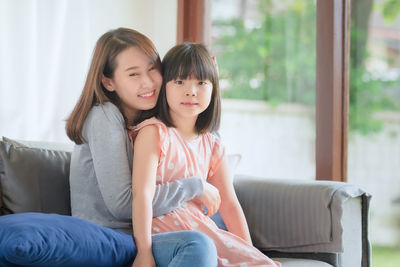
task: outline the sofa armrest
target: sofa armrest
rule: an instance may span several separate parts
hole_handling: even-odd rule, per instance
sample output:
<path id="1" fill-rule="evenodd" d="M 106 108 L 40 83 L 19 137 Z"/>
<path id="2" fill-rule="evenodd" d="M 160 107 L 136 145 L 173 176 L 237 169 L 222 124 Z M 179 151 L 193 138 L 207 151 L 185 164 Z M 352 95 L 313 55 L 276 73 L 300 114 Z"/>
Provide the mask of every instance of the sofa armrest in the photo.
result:
<path id="1" fill-rule="evenodd" d="M 299 253 L 305 256 L 319 254 L 330 259 L 325 261 L 337 266 L 369 266 L 369 249 L 367 225 L 369 195 L 357 186 L 346 183 L 327 181 L 309 181 L 265 179 L 239 175 L 235 177 L 235 189 L 247 219 L 254 245 L 264 252 L 279 256 L 283 253 L 292 254 L 299 258 Z M 332 262 L 332 254 L 336 262 Z"/>

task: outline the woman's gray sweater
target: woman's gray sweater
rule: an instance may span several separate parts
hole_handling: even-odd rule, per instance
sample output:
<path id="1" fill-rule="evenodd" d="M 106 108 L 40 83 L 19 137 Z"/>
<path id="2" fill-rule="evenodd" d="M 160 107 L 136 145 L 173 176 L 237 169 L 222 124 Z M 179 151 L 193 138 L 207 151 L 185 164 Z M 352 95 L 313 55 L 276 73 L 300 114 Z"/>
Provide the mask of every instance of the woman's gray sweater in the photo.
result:
<path id="1" fill-rule="evenodd" d="M 89 113 L 83 128 L 82 135 L 86 142 L 80 145 L 75 145 L 71 160 L 70 175 L 71 203 L 72 215 L 91 221 L 97 224 L 122 231 L 128 233 L 132 233 L 131 217 L 132 213 L 132 197 L 131 178 L 133 158 L 133 153 L 125 127 L 124 119 L 118 108 L 113 104 L 108 102 L 103 105 L 94 106 Z M 159 216 L 177 208 L 185 201 L 201 196 L 203 192 L 203 186 L 200 178 L 186 178 L 174 182 L 156 186 L 155 195 L 153 201 L 153 216 Z"/>

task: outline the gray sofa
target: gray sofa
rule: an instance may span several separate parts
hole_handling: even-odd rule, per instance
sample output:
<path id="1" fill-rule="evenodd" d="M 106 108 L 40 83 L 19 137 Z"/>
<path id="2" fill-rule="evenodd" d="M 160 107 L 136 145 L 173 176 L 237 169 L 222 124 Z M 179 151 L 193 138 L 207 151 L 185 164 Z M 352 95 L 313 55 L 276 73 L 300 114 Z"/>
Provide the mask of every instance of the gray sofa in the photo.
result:
<path id="1" fill-rule="evenodd" d="M 254 245 L 269 256 L 281 262 L 283 267 L 322 267 L 326 266 L 345 267 L 370 267 L 370 247 L 368 239 L 368 213 L 370 196 L 357 186 L 344 183 L 324 181 L 297 181 L 259 178 L 241 175 L 235 175 L 234 185 L 248 222 Z M 0 143 L 0 215 L 13 213 L 34 212 L 55 213 L 70 216 L 69 187 L 69 175 L 70 147 L 52 143 L 18 142 L 4 138 Z M 216 217 L 217 222 L 221 219 Z"/>

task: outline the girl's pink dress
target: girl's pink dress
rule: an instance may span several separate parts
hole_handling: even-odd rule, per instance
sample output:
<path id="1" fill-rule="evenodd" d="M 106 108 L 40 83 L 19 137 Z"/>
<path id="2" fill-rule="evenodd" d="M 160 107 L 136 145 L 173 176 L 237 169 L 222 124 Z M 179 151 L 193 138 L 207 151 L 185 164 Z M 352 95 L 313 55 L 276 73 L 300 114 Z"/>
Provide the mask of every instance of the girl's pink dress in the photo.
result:
<path id="1" fill-rule="evenodd" d="M 132 142 L 139 130 L 148 125 L 153 125 L 157 127 L 160 139 L 159 146 L 159 161 L 156 179 L 156 184 L 161 184 L 185 177 L 200 177 L 205 180 L 213 176 L 219 165 L 225 152 L 219 140 L 215 135 L 208 133 L 199 136 L 193 140 L 189 141 L 184 140 L 175 128 L 168 127 L 160 121 L 153 118 L 144 121 L 135 127 L 129 132 Z M 270 259 L 258 250 L 239 237 L 226 231 L 219 229 L 212 219 L 205 215 L 201 206 L 191 201 L 189 201 L 180 208 L 162 216 L 153 218 L 152 225 L 152 230 L 153 234 L 166 232 L 171 232 L 185 230 L 192 230 L 201 232 L 205 234 L 213 240 L 216 246 L 218 255 L 218 266 L 281 266 Z"/>

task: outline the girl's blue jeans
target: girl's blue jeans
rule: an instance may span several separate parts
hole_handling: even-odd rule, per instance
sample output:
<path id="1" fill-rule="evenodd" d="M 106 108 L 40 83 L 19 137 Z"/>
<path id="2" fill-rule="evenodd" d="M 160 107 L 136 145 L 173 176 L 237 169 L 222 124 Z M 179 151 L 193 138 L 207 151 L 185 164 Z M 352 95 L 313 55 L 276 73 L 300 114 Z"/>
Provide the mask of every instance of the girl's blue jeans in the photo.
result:
<path id="1" fill-rule="evenodd" d="M 152 242 L 153 254 L 157 267 L 162 267 L 166 266 L 171 267 L 217 267 L 217 253 L 216 248 L 212 240 L 204 234 L 193 231 L 181 231 L 179 232 L 175 232 L 156 234 L 152 236 Z"/>

